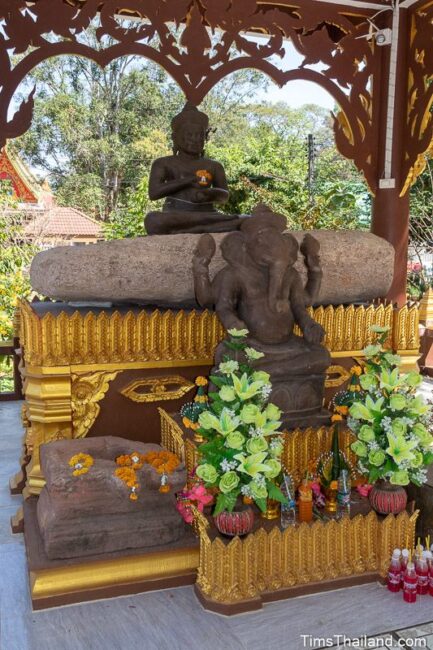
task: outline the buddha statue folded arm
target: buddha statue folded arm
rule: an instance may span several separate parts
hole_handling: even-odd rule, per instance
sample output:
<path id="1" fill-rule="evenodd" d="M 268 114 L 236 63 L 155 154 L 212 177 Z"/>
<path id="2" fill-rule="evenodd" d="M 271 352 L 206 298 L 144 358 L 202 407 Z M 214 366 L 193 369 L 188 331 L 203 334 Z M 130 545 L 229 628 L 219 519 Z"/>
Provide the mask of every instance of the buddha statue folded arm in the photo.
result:
<path id="1" fill-rule="evenodd" d="M 216 211 L 215 204 L 225 204 L 229 197 L 227 182 L 223 166 L 216 161 L 205 157 L 203 151 L 209 129 L 207 116 L 188 102 L 182 111 L 172 119 L 173 155 L 157 159 L 152 165 L 149 181 L 149 199 L 154 200 L 165 199 L 162 211 L 154 211 L 147 214 L 145 220 L 145 226 L 148 234 L 162 234 L 224 232 L 238 229 L 244 217 L 237 215 L 229 215 Z"/>

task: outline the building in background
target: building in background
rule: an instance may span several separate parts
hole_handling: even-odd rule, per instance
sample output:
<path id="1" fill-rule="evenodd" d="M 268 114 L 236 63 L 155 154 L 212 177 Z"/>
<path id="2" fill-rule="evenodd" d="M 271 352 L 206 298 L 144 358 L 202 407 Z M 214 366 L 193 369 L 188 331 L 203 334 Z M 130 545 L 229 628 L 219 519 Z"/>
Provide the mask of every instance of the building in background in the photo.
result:
<path id="1" fill-rule="evenodd" d="M 62 207 L 57 205 L 53 194 L 47 182 L 40 184 L 23 161 L 5 146 L 0 152 L 0 181 L 4 180 L 9 181 L 18 204 L 16 212 L 23 225 L 25 237 L 36 242 L 43 247 L 49 247 L 61 244 L 80 245 L 94 243 L 104 238 L 101 226 L 98 222 L 74 207 Z"/>

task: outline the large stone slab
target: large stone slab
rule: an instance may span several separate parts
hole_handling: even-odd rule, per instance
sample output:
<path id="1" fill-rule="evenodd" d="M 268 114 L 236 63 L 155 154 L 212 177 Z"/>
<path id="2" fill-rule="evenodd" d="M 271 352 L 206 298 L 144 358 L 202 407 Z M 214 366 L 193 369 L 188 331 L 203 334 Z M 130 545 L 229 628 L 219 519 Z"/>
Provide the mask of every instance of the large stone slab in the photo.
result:
<path id="1" fill-rule="evenodd" d="M 195 306 L 193 279 L 191 264 L 194 250 L 201 235 L 189 234 L 178 234 L 109 241 L 80 247 L 66 246 L 49 249 L 36 255 L 31 266 L 30 276 L 33 289 L 44 296 L 65 301 L 96 301 L 118 303 L 123 302 L 173 307 L 184 306 Z M 367 301 L 386 295 L 392 281 L 394 258 L 394 249 L 388 242 L 368 232 L 319 230 L 310 232 L 319 240 L 321 247 L 321 258 L 324 275 L 321 290 L 316 304 L 338 304 Z M 212 276 L 225 264 L 218 247 L 210 268 Z M 306 281 L 306 270 L 301 253 L 296 266 Z M 301 242 L 305 232 L 293 232 L 294 236 Z M 226 235 L 217 233 L 214 238 L 219 244 Z"/>

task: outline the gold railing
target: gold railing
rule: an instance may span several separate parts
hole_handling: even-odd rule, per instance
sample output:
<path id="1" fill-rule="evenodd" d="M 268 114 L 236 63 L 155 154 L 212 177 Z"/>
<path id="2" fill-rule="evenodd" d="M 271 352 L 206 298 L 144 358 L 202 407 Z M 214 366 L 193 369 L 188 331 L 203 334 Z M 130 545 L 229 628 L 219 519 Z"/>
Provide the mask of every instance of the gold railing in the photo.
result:
<path id="1" fill-rule="evenodd" d="M 345 517 L 339 521 L 319 522 L 289 527 L 282 532 L 277 525 L 268 531 L 262 528 L 242 539 L 238 537 L 226 544 L 218 537 L 212 540 L 209 536 L 207 520 L 195 510 L 195 527 L 200 537 L 200 562 L 198 572 L 197 585 L 207 599 L 220 603 L 231 604 L 260 597 L 261 594 L 305 584 L 368 573 L 378 573 L 381 577 L 386 575 L 393 547 L 413 547 L 417 512 L 410 516 L 405 511 L 397 516 L 390 515 L 381 521 L 373 511 L 366 516 L 358 515 L 351 519 Z"/>
<path id="2" fill-rule="evenodd" d="M 189 361 L 212 364 L 215 347 L 224 338 L 224 330 L 215 312 L 156 310 L 150 313 L 143 310 L 122 314 L 117 311 L 96 314 L 92 312 L 67 314 L 63 312 L 57 315 L 47 313 L 40 317 L 28 302 L 22 301 L 20 305 L 21 327 L 21 341 L 25 349 L 26 363 L 35 366 L 57 366 L 73 364 L 95 364 L 164 361 L 170 362 Z M 320 307 L 309 310 L 312 317 L 324 327 L 326 334 L 324 343 L 331 353 L 358 352 L 373 341 L 372 324 L 391 326 L 390 346 L 399 350 L 419 350 L 418 306 L 405 306 L 398 310 L 389 305 L 371 305 L 367 307 L 350 305 Z"/>

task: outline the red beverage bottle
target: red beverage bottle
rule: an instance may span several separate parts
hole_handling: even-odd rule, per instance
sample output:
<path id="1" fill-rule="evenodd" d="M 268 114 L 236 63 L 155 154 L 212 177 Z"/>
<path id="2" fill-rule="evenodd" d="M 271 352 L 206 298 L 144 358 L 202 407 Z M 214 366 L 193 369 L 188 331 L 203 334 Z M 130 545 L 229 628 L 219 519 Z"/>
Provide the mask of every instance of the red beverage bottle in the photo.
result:
<path id="1" fill-rule="evenodd" d="M 407 569 L 404 577 L 403 594 L 404 601 L 410 603 L 416 602 L 417 594 L 417 576 L 413 562 L 408 562 Z"/>
<path id="2" fill-rule="evenodd" d="M 394 549 L 390 565 L 388 570 L 388 574 L 387 585 L 389 591 L 394 592 L 399 592 L 401 585 L 401 564 L 400 557 L 401 553 L 400 549 Z"/>
<path id="3" fill-rule="evenodd" d="M 417 581 L 417 593 L 421 595 L 426 595 L 429 591 L 429 569 L 426 556 L 426 551 L 422 551 L 421 558 L 417 561 L 416 565 Z"/>
<path id="4" fill-rule="evenodd" d="M 433 553 L 430 551 L 426 551 L 426 557 L 428 566 L 429 574 L 429 587 L 428 592 L 432 597 L 433 595 Z"/>
<path id="5" fill-rule="evenodd" d="M 404 577 L 407 567 L 407 565 L 409 561 L 409 551 L 408 549 L 404 549 L 402 550 L 401 559 L 401 587 L 403 590 Z"/>

